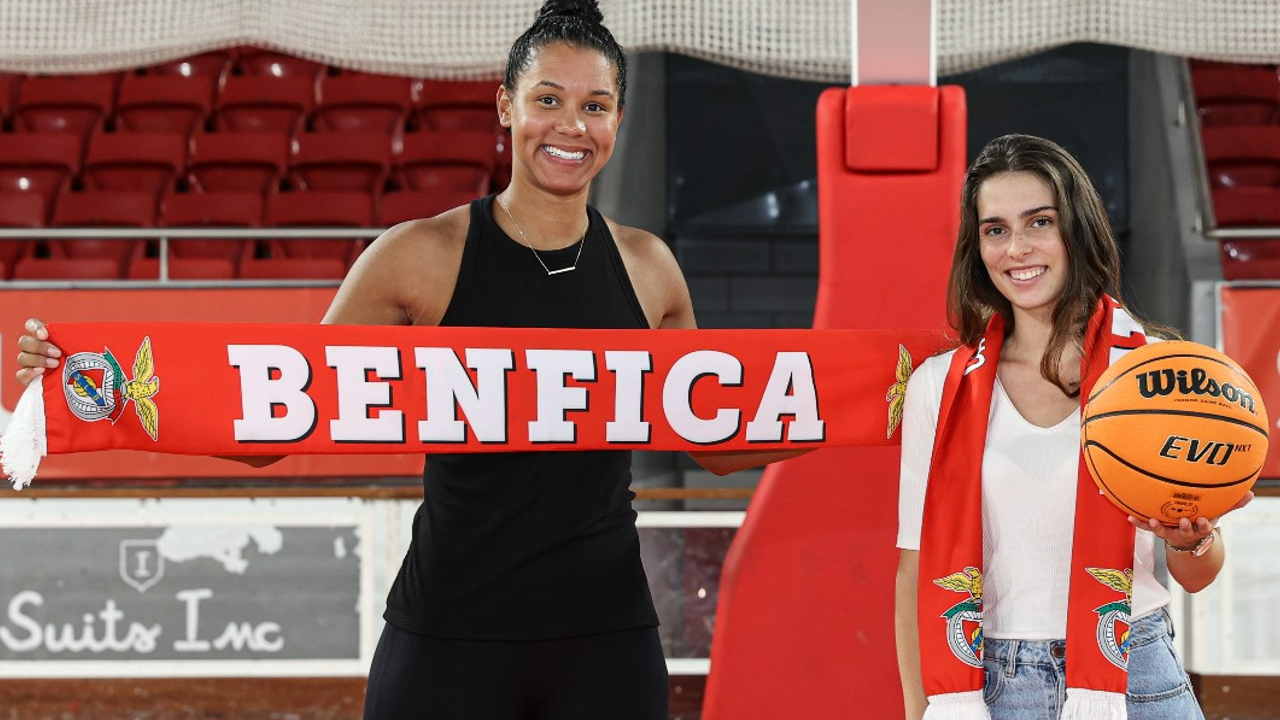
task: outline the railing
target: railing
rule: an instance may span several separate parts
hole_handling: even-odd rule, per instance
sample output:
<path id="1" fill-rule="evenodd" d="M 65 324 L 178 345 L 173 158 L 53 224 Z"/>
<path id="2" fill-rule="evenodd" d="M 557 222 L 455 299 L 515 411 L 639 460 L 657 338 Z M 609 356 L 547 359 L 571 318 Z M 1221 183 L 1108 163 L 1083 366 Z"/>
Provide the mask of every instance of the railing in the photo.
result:
<path id="1" fill-rule="evenodd" d="M 338 284 L 332 280 L 170 280 L 169 275 L 169 241 L 182 239 L 223 240 L 320 239 L 354 239 L 375 238 L 384 232 L 387 228 L 344 228 L 324 227 L 254 228 L 231 227 L 157 228 L 103 228 L 82 227 L 78 228 L 0 228 L 0 241 L 20 241 L 37 242 L 42 240 L 95 239 L 157 240 L 158 244 L 159 279 L 135 280 L 14 281 L 9 281 L 18 286 L 59 287 L 87 285 L 99 286 L 105 283 L 126 286 L 154 286 L 158 283 L 175 287 L 193 286 L 210 287 L 233 285 L 238 286 L 325 286 Z"/>

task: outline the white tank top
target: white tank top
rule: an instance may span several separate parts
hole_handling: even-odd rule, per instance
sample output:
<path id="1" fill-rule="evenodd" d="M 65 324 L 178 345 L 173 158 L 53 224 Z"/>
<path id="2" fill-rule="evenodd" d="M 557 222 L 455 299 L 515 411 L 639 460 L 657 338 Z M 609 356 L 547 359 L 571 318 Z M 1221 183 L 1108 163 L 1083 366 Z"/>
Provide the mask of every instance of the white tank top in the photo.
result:
<path id="1" fill-rule="evenodd" d="M 983 464 L 983 630 L 986 637 L 1032 640 L 1065 638 L 1069 572 L 1079 460 L 1080 414 L 1078 409 L 1054 427 L 1040 428 L 1022 417 L 997 380 L 994 392 Z M 942 393 L 952 352 L 924 361 L 909 381 L 904 410 L 897 547 L 918 551 L 925 493 Z M 1155 536 L 1146 531 L 1136 531 L 1133 604 L 1133 618 L 1167 605 L 1171 596 L 1154 575 Z"/>

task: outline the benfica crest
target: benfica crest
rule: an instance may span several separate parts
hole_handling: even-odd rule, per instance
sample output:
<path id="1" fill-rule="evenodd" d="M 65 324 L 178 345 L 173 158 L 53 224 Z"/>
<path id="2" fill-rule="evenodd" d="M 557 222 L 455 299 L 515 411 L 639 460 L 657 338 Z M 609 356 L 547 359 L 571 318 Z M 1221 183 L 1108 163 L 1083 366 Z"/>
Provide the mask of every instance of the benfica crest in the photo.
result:
<path id="1" fill-rule="evenodd" d="M 131 400 L 144 429 L 154 441 L 158 436 L 158 411 L 153 398 L 159 391 L 159 378 L 154 376 L 154 365 L 149 336 L 138 349 L 133 366 L 133 379 L 127 376 L 109 349 L 104 349 L 103 353 L 76 353 L 67 358 L 63 368 L 63 389 L 69 408 L 75 416 L 86 422 L 92 422 L 109 419 L 114 426 Z"/>
<path id="2" fill-rule="evenodd" d="M 942 615 L 947 621 L 946 629 L 948 645 L 959 660 L 972 667 L 981 668 L 983 644 L 981 621 L 982 589 L 982 575 L 980 569 L 970 566 L 963 571 L 932 581 L 947 590 L 969 593 L 969 598 L 958 603 L 950 608 Z"/>
<path id="3" fill-rule="evenodd" d="M 1101 583 L 1124 594 L 1124 599 L 1105 604 L 1095 609 L 1099 617 L 1097 636 L 1099 647 L 1105 657 L 1116 666 L 1126 670 L 1130 638 L 1132 578 L 1132 569 L 1118 570 L 1095 568 L 1086 568 L 1087 572 Z"/>

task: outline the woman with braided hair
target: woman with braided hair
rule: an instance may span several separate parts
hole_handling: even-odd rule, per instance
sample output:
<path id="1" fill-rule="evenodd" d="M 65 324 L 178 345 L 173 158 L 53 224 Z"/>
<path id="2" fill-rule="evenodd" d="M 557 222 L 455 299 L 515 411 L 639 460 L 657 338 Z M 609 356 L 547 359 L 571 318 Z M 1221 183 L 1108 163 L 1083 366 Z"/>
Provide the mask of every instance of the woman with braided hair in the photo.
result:
<path id="1" fill-rule="evenodd" d="M 423 501 L 414 520 L 412 541 L 387 599 L 385 630 L 373 658 L 364 708 L 367 720 L 667 720 L 669 688 L 657 617 L 641 561 L 632 500 L 629 450 L 455 454 L 434 453 L 425 460 Z M 612 222 L 586 203 L 591 181 L 610 159 L 626 99 L 626 55 L 610 33 L 595 0 L 546 0 L 532 26 L 514 42 L 496 102 L 500 123 L 511 131 L 512 181 L 504 191 L 430 218 L 403 223 L 388 230 L 364 252 L 344 280 L 323 321 L 330 324 L 588 328 L 694 328 L 695 320 L 685 280 L 669 248 L 653 234 Z M 50 343 L 46 326 L 33 318 L 20 342 L 18 379 L 24 383 L 58 366 L 61 352 Z M 699 453 L 697 461 L 719 474 L 793 456 L 796 452 Z M 273 459 L 238 458 L 259 466 Z"/>

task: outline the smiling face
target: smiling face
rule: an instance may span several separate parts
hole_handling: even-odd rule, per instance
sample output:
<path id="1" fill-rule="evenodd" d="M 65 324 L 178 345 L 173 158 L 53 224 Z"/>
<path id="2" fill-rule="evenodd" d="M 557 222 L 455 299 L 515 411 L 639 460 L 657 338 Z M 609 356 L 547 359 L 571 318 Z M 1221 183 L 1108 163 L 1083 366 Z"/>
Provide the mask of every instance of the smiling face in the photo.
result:
<path id="1" fill-rule="evenodd" d="M 1060 232 L 1058 201 L 1050 185 L 1036 174 L 1029 172 L 1006 172 L 992 176 L 983 182 L 977 193 L 979 248 L 983 264 L 997 291 L 1009 301 L 1015 314 L 1027 314 L 1048 322 L 1054 306 L 1067 283 L 1070 271 L 1066 245 Z"/>
<path id="2" fill-rule="evenodd" d="M 498 110 L 502 125 L 511 129 L 513 154 L 513 182 L 527 182 L 556 194 L 571 194 L 585 192 L 590 182 L 604 166 L 612 154 L 622 113 L 618 106 L 617 73 L 611 62 L 599 52 L 558 42 L 546 45 L 537 51 L 528 67 L 521 74 L 516 87 L 499 89 Z"/>

